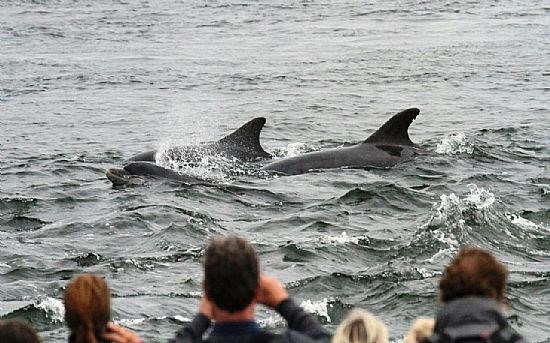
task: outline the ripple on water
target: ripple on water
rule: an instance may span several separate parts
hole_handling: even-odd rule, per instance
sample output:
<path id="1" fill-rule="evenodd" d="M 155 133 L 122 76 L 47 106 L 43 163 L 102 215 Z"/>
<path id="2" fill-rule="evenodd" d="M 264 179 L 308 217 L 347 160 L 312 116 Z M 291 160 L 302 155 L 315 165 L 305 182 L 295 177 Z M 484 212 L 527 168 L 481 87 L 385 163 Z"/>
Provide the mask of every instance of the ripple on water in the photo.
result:
<path id="1" fill-rule="evenodd" d="M 195 314 L 201 297 L 201 257 L 209 238 L 217 234 L 236 233 L 250 238 L 258 249 L 264 269 L 286 283 L 291 294 L 331 330 L 353 306 L 368 308 L 391 328 L 391 341 L 400 341 L 412 317 L 436 314 L 437 279 L 458 248 L 467 244 L 489 249 L 505 262 L 510 271 L 509 312 L 512 325 L 534 342 L 548 341 L 549 194 L 548 75 L 540 49 L 546 47 L 548 7 L 542 0 L 456 2 L 447 0 L 358 3 L 354 1 L 247 2 L 227 0 L 206 3 L 165 1 L 147 2 L 100 1 L 83 4 L 70 0 L 0 1 L 0 44 L 4 48 L 0 58 L 0 97 L 4 140 L 0 146 L 0 277 L 2 285 L 0 316 L 29 317 L 46 341 L 65 342 L 68 337 L 53 299 L 60 299 L 67 280 L 82 271 L 105 275 L 113 292 L 113 319 L 136 330 L 147 341 L 166 341 Z M 209 156 L 193 164 L 165 160 L 166 164 L 182 172 L 216 176 L 214 186 L 190 186 L 152 181 L 138 187 L 113 188 L 103 169 L 123 165 L 130 154 L 179 142 L 205 141 L 253 117 L 266 116 L 261 142 L 277 158 L 356 144 L 373 132 L 392 113 L 412 105 L 423 110 L 409 131 L 420 149 L 414 159 L 388 170 L 328 170 L 291 177 L 273 176 L 258 170 L 262 162 L 245 164 Z M 286 324 L 270 311 L 260 308 L 257 314 L 263 326 L 278 329 Z"/>

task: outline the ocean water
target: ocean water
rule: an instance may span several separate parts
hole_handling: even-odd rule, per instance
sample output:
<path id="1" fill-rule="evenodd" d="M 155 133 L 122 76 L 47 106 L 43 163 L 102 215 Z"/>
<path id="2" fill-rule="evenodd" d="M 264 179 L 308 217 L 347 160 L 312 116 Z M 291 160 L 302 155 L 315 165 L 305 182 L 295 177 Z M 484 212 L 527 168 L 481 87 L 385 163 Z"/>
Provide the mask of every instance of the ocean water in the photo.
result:
<path id="1" fill-rule="evenodd" d="M 201 293 L 201 256 L 210 237 L 233 232 L 248 237 L 259 251 L 263 270 L 283 281 L 294 298 L 332 330 L 351 307 L 363 307 L 375 313 L 390 327 L 391 342 L 400 342 L 411 321 L 419 315 L 434 316 L 437 309 L 437 283 L 444 267 L 462 245 L 476 245 L 492 251 L 510 270 L 507 314 L 513 326 L 533 342 L 550 342 L 550 58 L 550 4 L 536 0 L 485 1 L 415 0 L 383 1 L 133 1 L 5 0 L 0 2 L 0 303 L 0 317 L 26 319 L 36 327 L 45 342 L 66 342 L 62 297 L 66 282 L 79 272 L 105 274 L 112 290 L 114 320 L 138 332 L 147 342 L 164 342 L 196 313 Z M 261 137 L 262 145 L 277 158 L 357 143 L 365 139 L 393 114 L 413 106 L 422 110 L 408 132 L 423 151 L 414 159 L 388 170 L 338 169 L 285 177 L 258 172 L 263 162 L 247 164 L 204 156 L 198 166 L 181 165 L 181 161 L 159 161 L 182 171 L 216 179 L 212 186 L 187 186 L 153 179 L 140 186 L 113 188 L 104 173 L 106 168 L 122 166 L 133 153 L 217 140 L 256 116 L 268 118 Z M 285 321 L 262 307 L 256 314 L 262 326 L 278 330 Z"/>

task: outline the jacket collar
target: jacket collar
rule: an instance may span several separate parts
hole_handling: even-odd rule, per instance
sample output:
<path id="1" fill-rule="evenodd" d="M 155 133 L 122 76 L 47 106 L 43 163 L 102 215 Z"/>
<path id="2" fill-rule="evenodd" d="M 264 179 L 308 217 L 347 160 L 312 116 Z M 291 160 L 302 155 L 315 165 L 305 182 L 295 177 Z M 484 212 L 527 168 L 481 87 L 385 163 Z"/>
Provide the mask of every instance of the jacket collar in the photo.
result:
<path id="1" fill-rule="evenodd" d="M 493 299 L 481 297 L 476 297 L 472 296 L 459 298 L 445 303 L 438 313 L 435 325 L 434 332 L 441 333 L 445 328 L 449 328 L 467 325 L 478 325 L 485 326 L 502 327 L 507 325 L 505 318 L 503 316 L 499 303 Z"/>
<path id="2" fill-rule="evenodd" d="M 256 333 L 261 331 L 259 325 L 254 321 L 241 321 L 237 322 L 219 322 L 215 323 L 212 330 L 211 335 L 215 336 L 218 335 L 222 336 L 233 335 L 247 335 Z"/>

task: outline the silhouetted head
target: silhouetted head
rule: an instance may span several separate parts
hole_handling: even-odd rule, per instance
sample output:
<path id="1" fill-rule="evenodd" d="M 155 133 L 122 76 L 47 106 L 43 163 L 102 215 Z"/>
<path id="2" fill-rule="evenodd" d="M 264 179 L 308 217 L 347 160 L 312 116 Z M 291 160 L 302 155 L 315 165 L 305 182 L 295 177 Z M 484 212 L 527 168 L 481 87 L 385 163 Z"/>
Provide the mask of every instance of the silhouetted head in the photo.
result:
<path id="1" fill-rule="evenodd" d="M 234 313 L 242 310 L 252 303 L 255 295 L 259 280 L 259 265 L 256 253 L 252 246 L 243 238 L 232 235 L 231 236 L 214 238 L 208 246 L 205 253 L 204 266 L 204 286 L 207 297 L 219 308 L 230 313 Z"/>
<path id="2" fill-rule="evenodd" d="M 505 302 L 505 294 L 507 278 L 508 273 L 506 267 L 501 263 L 490 253 L 482 249 L 471 247 L 465 247 L 460 250 L 458 254 L 445 269 L 442 277 L 439 282 L 440 298 L 441 302 L 447 302 L 457 298 L 469 296 L 478 296 L 491 298 L 501 303 Z"/>
<path id="3" fill-rule="evenodd" d="M 0 342 L 19 343 L 40 343 L 40 340 L 35 331 L 29 324 L 23 322 L 17 321 L 8 320 L 4 321 L 0 321 Z"/>
<path id="4" fill-rule="evenodd" d="M 375 316 L 365 310 L 359 309 L 355 309 L 347 315 L 337 328 L 333 338 L 332 343 L 388 343 L 388 331 L 385 325 Z"/>
<path id="5" fill-rule="evenodd" d="M 110 320 L 110 291 L 105 280 L 101 277 L 89 274 L 79 275 L 69 283 L 66 289 L 64 298 L 65 304 L 65 320 L 71 332 L 71 336 L 75 343 L 94 343 L 101 342 L 101 335 L 105 331 L 107 322 Z"/>

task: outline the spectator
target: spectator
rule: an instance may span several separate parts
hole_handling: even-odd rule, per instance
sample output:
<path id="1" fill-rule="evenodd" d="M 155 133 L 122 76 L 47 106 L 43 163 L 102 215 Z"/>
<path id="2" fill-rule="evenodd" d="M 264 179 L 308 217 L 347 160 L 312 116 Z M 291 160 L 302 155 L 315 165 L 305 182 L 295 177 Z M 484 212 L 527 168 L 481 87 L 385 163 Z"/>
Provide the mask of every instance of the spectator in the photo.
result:
<path id="1" fill-rule="evenodd" d="M 435 320 L 432 318 L 419 317 L 412 324 L 407 334 L 404 339 L 404 343 L 422 343 L 426 342 L 429 337 L 432 336 L 434 330 Z"/>
<path id="2" fill-rule="evenodd" d="M 376 317 L 366 310 L 358 309 L 353 309 L 340 324 L 336 330 L 332 343 L 388 343 L 388 331 L 385 325 Z"/>
<path id="3" fill-rule="evenodd" d="M 98 276 L 88 274 L 84 274 L 77 277 L 69 283 L 66 289 L 64 298 L 65 304 L 65 320 L 70 330 L 69 343 L 97 343 L 108 340 L 114 343 L 144 343 L 141 339 L 132 332 L 113 323 L 109 322 L 111 313 L 110 304 L 110 291 L 104 279 Z"/>
<path id="4" fill-rule="evenodd" d="M 35 331 L 31 326 L 26 323 L 18 321 L 7 320 L 5 321 L 0 321 L 0 342 L 13 343 L 40 343 L 40 340 Z"/>
<path id="5" fill-rule="evenodd" d="M 501 263 L 490 253 L 479 248 L 465 247 L 460 250 L 458 254 L 445 269 L 439 284 L 440 296 L 443 306 L 438 313 L 435 324 L 434 335 L 428 340 L 432 342 L 523 342 L 523 338 L 511 328 L 502 314 L 504 308 L 507 277 L 508 272 L 505 266 Z"/>
<path id="6" fill-rule="evenodd" d="M 288 342 L 330 342 L 330 334 L 311 315 L 306 313 L 290 299 L 286 290 L 281 283 L 274 278 L 260 274 L 258 259 L 253 248 L 245 239 L 233 236 L 212 239 L 205 252 L 204 269 L 203 292 L 199 312 L 189 324 L 177 332 L 173 343 L 196 342 L 244 342 L 248 343 L 265 342 L 281 343 Z M 261 329 L 254 320 L 254 313 L 256 304 L 262 304 L 277 311 L 288 322 L 288 329 L 280 334 L 273 334 Z M 215 321 L 208 337 L 203 340 L 203 335 L 211 324 L 211 320 Z"/>

